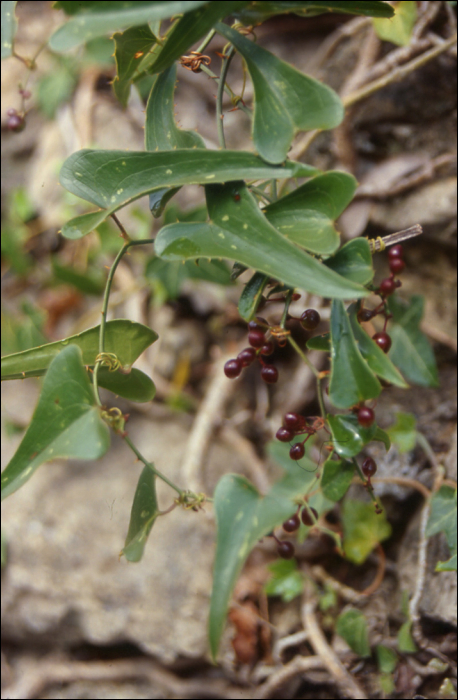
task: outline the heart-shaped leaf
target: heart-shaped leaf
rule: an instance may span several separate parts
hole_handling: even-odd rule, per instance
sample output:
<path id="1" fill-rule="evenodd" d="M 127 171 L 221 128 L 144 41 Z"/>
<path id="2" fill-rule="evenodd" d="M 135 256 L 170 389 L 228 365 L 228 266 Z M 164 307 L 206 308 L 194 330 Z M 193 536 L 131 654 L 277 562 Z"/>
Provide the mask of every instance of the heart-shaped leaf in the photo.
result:
<path id="1" fill-rule="evenodd" d="M 156 492 L 156 476 L 148 466 L 145 466 L 142 471 L 138 482 L 131 511 L 131 517 L 124 547 L 121 552 L 129 562 L 136 562 L 141 560 L 148 537 L 154 523 L 159 514 L 159 510 Z"/>
<path id="2" fill-rule="evenodd" d="M 92 6 L 81 8 L 85 3 L 55 3 L 55 7 L 67 8 L 68 14 L 75 15 L 57 30 L 50 39 L 49 44 L 52 51 L 65 52 L 96 37 L 144 24 L 157 20 L 167 19 L 177 14 L 189 12 L 207 3 L 206 0 L 191 0 L 159 1 L 110 3 L 94 2 Z M 71 12 L 68 11 L 73 4 Z"/>
<path id="3" fill-rule="evenodd" d="M 333 90 L 316 80 L 305 75 L 229 27 L 217 22 L 215 29 L 232 44 L 244 59 L 252 80 L 254 92 L 253 139 L 255 147 L 260 156 L 270 163 L 282 163 L 285 159 L 296 131 L 312 129 L 332 129 L 343 120 L 344 111 L 340 98 Z"/>
<path id="4" fill-rule="evenodd" d="M 335 252 L 339 245 L 339 234 L 334 227 L 333 222 L 347 206 L 353 197 L 357 182 L 352 176 L 345 173 L 331 171 L 310 180 L 289 194 L 266 207 L 263 211 L 270 223 L 285 236 L 298 245 L 313 253 L 320 255 L 329 255 Z M 361 282 L 360 278 L 353 281 Z"/>
<path id="5" fill-rule="evenodd" d="M 101 418 L 99 409 L 94 405 L 95 401 L 93 391 L 83 365 L 81 350 L 73 344 L 63 349 L 52 361 L 45 378 L 39 400 L 30 424 L 15 454 L 3 472 L 1 477 L 2 491 L 2 499 L 14 492 L 28 480 L 36 469 L 43 463 L 55 458 L 96 459 L 104 455 L 109 446 L 109 429 Z"/>
<path id="6" fill-rule="evenodd" d="M 94 367 L 95 359 L 99 352 L 99 326 L 97 326 L 65 339 L 20 352 L 5 356 L 1 358 L 1 379 L 17 379 L 34 376 L 40 376 L 45 373 L 53 358 L 67 345 L 76 345 L 82 352 L 84 366 Z M 105 352 L 114 353 L 121 363 L 122 368 L 129 369 L 143 351 L 158 339 L 157 333 L 144 325 L 123 319 L 106 322 Z"/>
<path id="7" fill-rule="evenodd" d="M 148 25 L 130 27 L 122 33 L 116 33 L 112 36 L 115 43 L 115 57 L 117 68 L 117 74 L 113 81 L 113 88 L 116 95 L 123 106 L 126 106 L 129 96 L 132 83 L 132 79 L 139 68 L 145 56 L 158 41 Z"/>
<path id="8" fill-rule="evenodd" d="M 321 481 L 321 487 L 324 495 L 332 501 L 339 501 L 346 493 L 351 483 L 355 469 L 353 462 L 340 459 L 336 460 L 329 458 L 323 466 Z"/>
<path id="9" fill-rule="evenodd" d="M 223 631 L 230 597 L 236 581 L 244 562 L 257 541 L 294 513 L 295 506 L 292 500 L 305 492 L 308 483 L 315 479 L 316 465 L 305 458 L 300 463 L 305 463 L 310 467 L 310 471 L 299 469 L 296 463 L 290 460 L 287 474 L 273 486 L 267 495 L 262 496 L 246 478 L 238 475 L 228 474 L 222 477 L 217 486 L 214 495 L 214 504 L 217 526 L 217 542 L 210 613 L 209 630 L 210 645 L 212 656 L 216 658 L 220 639 Z"/>
<path id="10" fill-rule="evenodd" d="M 98 374 L 98 385 L 126 399 L 140 403 L 152 401 L 156 392 L 155 386 L 151 378 L 141 371 L 133 367 L 127 375 L 120 372 L 111 372 L 105 367 L 100 367 Z"/>
<path id="11" fill-rule="evenodd" d="M 340 277 L 304 251 L 298 248 L 272 227 L 259 209 L 256 201 L 243 182 L 227 184 L 206 186 L 207 209 L 212 223 L 177 223 L 164 227 L 159 233 L 155 242 L 156 254 L 168 260 L 175 260 L 204 257 L 215 258 L 229 258 L 277 279 L 292 287 L 298 287 L 322 296 L 344 298 L 365 296 L 367 292 L 363 287 Z"/>
<path id="12" fill-rule="evenodd" d="M 167 68 L 188 51 L 188 49 L 213 28 L 214 24 L 221 19 L 233 13 L 248 4 L 247 0 L 223 1 L 219 0 L 218 2 L 207 2 L 204 6 L 193 10 L 177 21 L 167 36 L 167 40 L 158 56 L 150 68 L 151 73 L 159 73 Z"/>
<path id="13" fill-rule="evenodd" d="M 359 351 L 351 327 L 347 312 L 341 301 L 333 300 L 331 311 L 331 377 L 329 387 L 329 396 L 332 403 L 339 408 L 349 408 L 361 402 L 377 397 L 381 391 L 381 385 Z"/>
<path id="14" fill-rule="evenodd" d="M 343 638 L 354 652 L 360 657 L 365 658 L 371 656 L 371 650 L 370 646 L 366 619 L 363 613 L 359 610 L 350 608 L 341 613 L 337 618 L 336 629 L 337 634 Z"/>

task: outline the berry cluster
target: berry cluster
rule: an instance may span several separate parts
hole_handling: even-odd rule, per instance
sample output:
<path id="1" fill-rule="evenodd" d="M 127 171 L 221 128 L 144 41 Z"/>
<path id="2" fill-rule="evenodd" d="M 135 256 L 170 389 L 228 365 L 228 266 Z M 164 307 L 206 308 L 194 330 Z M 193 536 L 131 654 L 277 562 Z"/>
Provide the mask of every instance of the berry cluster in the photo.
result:
<path id="1" fill-rule="evenodd" d="M 318 517 L 318 513 L 315 508 L 308 506 L 299 506 L 297 512 L 283 523 L 282 527 L 285 532 L 290 534 L 295 532 L 299 529 L 301 521 L 305 526 L 310 527 L 316 524 Z M 285 559 L 289 559 L 293 557 L 295 552 L 294 544 L 292 542 L 278 539 L 273 532 L 269 534 L 277 541 L 277 552 L 279 556 Z"/>
<path id="2" fill-rule="evenodd" d="M 276 434 L 277 439 L 283 442 L 290 442 L 295 435 L 305 434 L 306 436 L 303 441 L 293 444 L 289 452 L 290 458 L 297 461 L 303 457 L 305 453 L 305 444 L 310 437 L 318 432 L 324 425 L 324 420 L 320 417 L 305 417 L 293 412 L 285 414 L 283 421 L 283 425 L 278 430 Z M 307 425 L 307 421 L 311 421 L 311 425 Z"/>
<path id="3" fill-rule="evenodd" d="M 18 113 L 16 109 L 12 108 L 7 110 L 8 121 L 7 119 L 7 126 L 9 130 L 16 133 L 22 131 L 25 127 L 26 122 L 24 116 Z"/>
<path id="4" fill-rule="evenodd" d="M 244 367 L 249 367 L 257 358 L 261 365 L 261 378 L 267 383 L 272 384 L 278 381 L 278 371 L 275 366 L 265 361 L 266 357 L 272 355 L 275 349 L 274 339 L 280 347 L 285 347 L 289 333 L 281 326 L 270 326 L 266 320 L 258 316 L 256 319 L 248 323 L 248 340 L 249 346 L 243 349 L 236 358 L 228 360 L 224 366 L 225 375 L 232 379 L 238 377 Z M 306 309 L 299 319 L 303 327 L 308 330 L 314 330 L 320 322 L 320 316 L 318 312 L 312 309 Z M 293 298 L 297 298 L 301 295 L 293 295 Z M 276 298 L 268 301 L 278 301 Z M 266 337 L 268 331 L 270 338 Z"/>
<path id="5" fill-rule="evenodd" d="M 389 277 L 383 279 L 380 283 L 379 287 L 375 291 L 379 294 L 382 299 L 381 303 L 374 309 L 372 310 L 361 307 L 358 313 L 358 318 L 360 322 L 367 322 L 374 318 L 377 314 L 382 314 L 385 318 L 384 330 L 376 333 L 371 337 L 375 342 L 385 353 L 389 352 L 392 343 L 391 338 L 386 331 L 387 320 L 392 316 L 387 312 L 386 298 L 395 292 L 402 284 L 399 279 L 395 279 L 395 275 L 401 273 L 405 267 L 405 263 L 403 257 L 403 250 L 402 245 L 398 244 L 389 249 L 388 253 L 389 263 L 391 273 Z"/>

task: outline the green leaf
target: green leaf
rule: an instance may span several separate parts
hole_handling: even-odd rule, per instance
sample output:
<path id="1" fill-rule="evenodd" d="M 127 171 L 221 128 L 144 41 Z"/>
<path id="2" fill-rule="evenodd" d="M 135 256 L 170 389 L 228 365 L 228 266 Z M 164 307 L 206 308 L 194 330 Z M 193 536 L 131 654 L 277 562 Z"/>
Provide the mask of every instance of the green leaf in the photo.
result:
<path id="1" fill-rule="evenodd" d="M 265 286 L 269 280 L 268 276 L 258 272 L 255 272 L 254 274 L 245 286 L 239 299 L 238 310 L 240 316 L 247 322 L 251 320 L 255 314 L 262 296 Z"/>
<path id="2" fill-rule="evenodd" d="M 417 19 L 417 11 L 416 2 L 409 0 L 404 0 L 396 5 L 394 9 L 394 17 L 388 19 L 378 18 L 373 20 L 373 26 L 376 33 L 380 39 L 387 41 L 399 46 L 407 46 L 411 40 L 413 27 L 414 27 Z"/>
<path id="3" fill-rule="evenodd" d="M 66 239 L 76 240 L 91 232 L 104 222 L 109 214 L 106 209 L 101 211 L 91 212 L 75 217 L 63 225 L 63 226 L 60 232 Z"/>
<path id="4" fill-rule="evenodd" d="M 145 275 L 152 283 L 155 289 L 157 284 L 165 294 L 167 299 L 175 299 L 179 296 L 182 285 L 186 279 L 191 279 L 207 281 L 215 284 L 226 285 L 232 284 L 230 277 L 230 272 L 226 264 L 218 260 L 214 260 L 208 261 L 203 259 L 187 261 L 183 264 L 182 262 L 169 262 L 153 256 L 148 262 L 145 271 Z"/>
<path id="5" fill-rule="evenodd" d="M 58 263 L 53 257 L 51 261 L 54 278 L 72 286 L 85 294 L 99 296 L 104 290 L 106 282 L 105 276 L 100 269 L 97 273 L 94 269 L 87 269 L 84 274 L 79 272 L 72 266 L 64 266 Z"/>
<path id="6" fill-rule="evenodd" d="M 145 466 L 142 471 L 138 482 L 132 506 L 130 521 L 124 547 L 121 552 L 129 562 L 136 562 L 141 560 L 148 537 L 154 523 L 159 514 L 159 510 L 156 492 L 155 475 L 149 467 Z"/>
<path id="7" fill-rule="evenodd" d="M 398 662 L 398 658 L 396 652 L 392 649 L 383 645 L 377 645 L 376 650 L 378 666 L 380 672 L 385 673 L 393 673 L 396 668 Z"/>
<path id="8" fill-rule="evenodd" d="M 386 521 L 385 511 L 377 513 L 372 503 L 367 503 L 350 499 L 346 499 L 343 504 L 342 516 L 344 535 L 344 551 L 347 558 L 355 564 L 362 564 L 377 545 L 391 536 L 391 525 Z"/>
<path id="9" fill-rule="evenodd" d="M 52 69 L 44 75 L 39 80 L 36 93 L 37 101 L 41 111 L 50 119 L 54 118 L 57 111 L 60 106 L 69 101 L 77 83 L 77 76 L 73 67 L 68 60 L 63 60 L 61 58 L 60 62 L 54 65 Z"/>
<path id="10" fill-rule="evenodd" d="M 391 427 L 386 430 L 391 440 L 398 448 L 399 452 L 403 453 L 408 452 L 414 449 L 417 440 L 416 419 L 413 414 L 399 412 L 395 414 L 396 418 L 396 422 Z"/>
<path id="11" fill-rule="evenodd" d="M 153 381 L 144 373 L 136 368 L 132 368 L 128 375 L 120 372 L 110 372 L 107 367 L 100 367 L 98 374 L 98 385 L 126 399 L 137 402 L 149 402 L 154 398 L 156 391 Z"/>
<path id="12" fill-rule="evenodd" d="M 339 13 L 344 13 L 377 17 L 392 17 L 394 13 L 393 9 L 385 2 L 365 0 L 352 2 L 339 0 L 335 1 L 279 0 L 272 1 L 261 1 L 251 4 L 235 15 L 246 25 L 261 23 L 271 16 L 286 13 L 292 13 L 302 16 L 313 16 L 328 12 Z"/>
<path id="13" fill-rule="evenodd" d="M 147 151 L 164 151 L 176 149 L 205 148 L 205 143 L 197 132 L 177 129 L 174 117 L 174 93 L 176 81 L 176 64 L 158 76 L 151 91 L 146 110 L 145 135 L 145 147 Z M 186 14 L 185 19 L 190 16 Z"/>
<path id="14" fill-rule="evenodd" d="M 15 15 L 16 1 L 8 0 L 1 2 L 1 59 L 11 56 L 13 52 L 13 46 L 17 28 L 17 21 Z"/>
<path id="15" fill-rule="evenodd" d="M 331 429 L 334 448 L 338 455 L 344 458 L 350 458 L 360 453 L 363 447 L 368 443 L 373 440 L 378 428 L 375 423 L 370 428 L 364 428 L 359 425 L 357 418 L 354 414 L 328 415 L 327 418 Z"/>
<path id="16" fill-rule="evenodd" d="M 76 239 L 88 233 L 98 226 L 111 214 L 132 201 L 157 190 L 161 190 L 159 197 L 160 202 L 166 189 L 187 184 L 206 184 L 210 182 L 224 182 L 244 178 L 253 179 L 301 177 L 309 177 L 319 172 L 310 166 L 289 161 L 280 166 L 271 166 L 253 154 L 241 151 L 213 151 L 197 149 L 183 149 L 150 153 L 142 151 L 136 152 L 85 149 L 74 154 L 67 159 L 61 169 L 60 182 L 68 191 L 102 208 L 102 212 L 93 212 L 74 218 L 61 229 L 65 237 Z"/>
<path id="17" fill-rule="evenodd" d="M 310 337 L 306 343 L 306 347 L 311 350 L 315 350 L 327 352 L 331 352 L 330 332 L 318 336 Z"/>
<path id="18" fill-rule="evenodd" d="M 78 347 L 70 346 L 65 348 L 53 359 L 43 383 L 41 394 L 30 424 L 15 454 L 3 472 L 1 477 L 2 491 L 2 499 L 14 492 L 28 480 L 36 469 L 43 463 L 55 458 L 96 459 L 104 455 L 109 446 L 109 429 L 100 416 L 99 409 L 94 405 L 95 401 L 92 389 L 82 362 L 82 354 Z"/>
<path id="19" fill-rule="evenodd" d="M 411 629 L 412 625 L 412 621 L 408 619 L 401 627 L 398 632 L 397 638 L 399 651 L 402 653 L 414 653 L 418 651 L 412 636 Z"/>
<path id="20" fill-rule="evenodd" d="M 355 468 L 353 463 L 345 460 L 335 460 L 330 458 L 324 463 L 321 479 L 321 487 L 324 495 L 332 501 L 339 501 L 346 493 L 351 483 L 354 474 Z"/>
<path id="21" fill-rule="evenodd" d="M 335 271 L 339 274 L 360 284 L 366 285 L 372 280 L 374 273 L 372 262 L 372 256 L 370 252 L 369 242 L 364 238 L 356 238 L 344 244 L 336 254 L 325 262 L 327 266 Z"/>
<path id="22" fill-rule="evenodd" d="M 329 387 L 329 396 L 332 403 L 339 408 L 349 408 L 363 401 L 377 397 L 381 391 L 381 385 L 359 351 L 352 330 L 346 309 L 341 301 L 333 300 L 331 310 L 331 377 Z"/>
<path id="23" fill-rule="evenodd" d="M 229 27 L 218 22 L 215 27 L 218 33 L 231 42 L 244 59 L 253 83 L 254 95 L 254 111 L 252 124 L 254 145 L 260 156 L 270 163 L 280 163 L 285 160 L 295 133 L 300 130 L 333 128 L 342 122 L 344 112 L 343 105 L 335 92 L 320 82 L 305 75 Z"/>
<path id="24" fill-rule="evenodd" d="M 391 445 L 391 441 L 389 436 L 388 433 L 383 430 L 379 427 L 377 425 L 377 428 L 373 436 L 372 440 L 375 441 L 379 441 L 383 442 L 386 450 L 387 451 L 390 449 Z"/>
<path id="25" fill-rule="evenodd" d="M 302 594 L 304 587 L 304 582 L 302 574 L 297 568 L 297 564 L 294 559 L 290 560 L 280 559 L 267 567 L 273 575 L 264 587 L 264 592 L 269 596 L 279 596 L 283 602 L 288 603 L 298 596 Z"/>
<path id="26" fill-rule="evenodd" d="M 259 209 L 256 201 L 243 182 L 227 184 L 206 186 L 207 209 L 212 223 L 171 224 L 160 231 L 155 242 L 155 252 L 164 259 L 175 260 L 203 257 L 232 259 L 289 285 L 323 296 L 344 298 L 365 296 L 367 292 L 364 288 L 338 276 L 304 251 L 299 249 L 280 234 L 269 224 Z"/>
<path id="27" fill-rule="evenodd" d="M 391 384 L 404 388 L 408 387 L 402 376 L 390 359 L 376 343 L 369 336 L 361 326 L 357 318 L 357 304 L 352 304 L 347 311 L 350 321 L 353 334 L 358 348 L 362 356 L 367 363 L 372 372 Z"/>
<path id="28" fill-rule="evenodd" d="M 209 624 L 209 636 L 212 658 L 216 658 L 231 594 L 243 564 L 252 549 L 259 540 L 290 516 L 295 510 L 293 499 L 304 493 L 308 483 L 315 479 L 315 465 L 304 458 L 301 462 L 306 461 L 311 468 L 310 472 L 298 469 L 295 462 L 290 461 L 286 475 L 274 485 L 267 495 L 262 496 L 246 478 L 238 475 L 228 474 L 222 477 L 217 486 L 214 495 L 214 505 L 217 527 L 217 541 Z"/>
<path id="29" fill-rule="evenodd" d="M 413 295 L 409 305 L 394 296 L 388 298 L 389 309 L 393 316 L 390 334 L 392 341 L 392 346 L 388 356 L 407 379 L 414 384 L 427 387 L 435 387 L 439 386 L 437 367 L 432 349 L 427 339 L 419 327 L 423 316 L 424 300 L 423 296 Z"/>
<path id="30" fill-rule="evenodd" d="M 17 379 L 34 376 L 40 376 L 45 373 L 54 357 L 67 345 L 76 345 L 82 351 L 83 365 L 93 367 L 95 363 L 95 359 L 99 352 L 98 348 L 99 338 L 99 326 L 97 326 L 65 339 L 6 356 L 1 359 L 1 379 Z M 124 369 L 129 369 L 142 352 L 154 342 L 158 336 L 153 330 L 141 324 L 122 319 L 106 322 L 105 352 L 115 353 Z"/>
<path id="31" fill-rule="evenodd" d="M 362 612 L 353 608 L 349 608 L 339 615 L 336 622 L 336 633 L 345 640 L 351 649 L 361 657 L 366 658 L 370 656 L 371 652 L 369 643 L 366 618 Z"/>
<path id="32" fill-rule="evenodd" d="M 245 0 L 225 1 L 211 2 L 189 12 L 176 23 L 168 34 L 166 43 L 150 68 L 151 72 L 158 73 L 169 67 L 178 59 L 187 52 L 190 47 L 211 30 L 216 22 L 242 8 L 249 3 Z"/>
<path id="33" fill-rule="evenodd" d="M 121 33 L 116 33 L 112 36 L 115 43 L 115 57 L 117 68 L 117 74 L 113 81 L 113 88 L 116 95 L 123 106 L 126 106 L 129 97 L 132 79 L 143 61 L 145 56 L 157 42 L 157 38 L 152 32 L 149 26 L 146 24 L 142 26 L 134 26 L 130 27 Z"/>
<path id="34" fill-rule="evenodd" d="M 431 502 L 431 510 L 426 529 L 426 535 L 429 537 L 440 532 L 444 532 L 450 551 L 451 558 L 445 562 L 440 562 L 436 567 L 436 571 L 447 571 L 456 570 L 457 566 L 457 490 L 447 486 L 441 486 L 439 490 L 432 495 Z"/>
<path id="35" fill-rule="evenodd" d="M 263 212 L 270 223 L 285 236 L 298 245 L 313 253 L 320 255 L 330 255 L 339 247 L 339 234 L 334 227 L 333 222 L 347 206 L 353 197 L 357 183 L 353 176 L 340 172 L 331 171 L 310 180 L 289 194 L 266 207 Z M 357 283 L 362 280 L 354 279 Z"/>
<path id="36" fill-rule="evenodd" d="M 186 0 L 168 1 L 164 1 L 108 3 L 97 2 L 86 6 L 82 3 L 75 3 L 78 7 L 73 7 L 72 13 L 74 17 L 58 28 L 49 41 L 50 50 L 57 52 L 64 52 L 96 37 L 144 24 L 157 20 L 167 19 L 177 14 L 190 12 L 200 6 L 206 4 L 205 0 Z M 60 2 L 59 7 L 65 7 L 66 3 Z"/>

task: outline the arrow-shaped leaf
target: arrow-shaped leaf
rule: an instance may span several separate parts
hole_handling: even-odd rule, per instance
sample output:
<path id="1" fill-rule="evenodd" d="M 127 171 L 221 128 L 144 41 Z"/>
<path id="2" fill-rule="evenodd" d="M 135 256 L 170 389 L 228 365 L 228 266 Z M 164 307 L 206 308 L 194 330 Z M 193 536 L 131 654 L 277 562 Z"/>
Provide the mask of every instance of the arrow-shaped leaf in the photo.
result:
<path id="1" fill-rule="evenodd" d="M 75 345 L 81 349 L 84 366 L 93 367 L 98 354 L 99 332 L 100 327 L 97 326 L 65 339 L 20 352 L 5 356 L 1 360 L 1 380 L 40 376 L 45 373 L 51 362 L 66 345 Z M 142 324 L 123 319 L 119 319 L 106 323 L 105 352 L 115 353 L 123 368 L 129 369 L 142 352 L 159 338 L 156 332 Z"/>
<path id="2" fill-rule="evenodd" d="M 94 395 L 83 364 L 81 350 L 72 344 L 62 350 L 53 360 L 46 375 L 40 397 L 31 422 L 17 451 L 3 472 L 1 477 L 2 491 L 2 499 L 14 492 L 28 480 L 36 469 L 43 463 L 55 458 L 96 459 L 104 455 L 109 446 L 109 429 L 101 418 L 98 407 L 94 406 Z"/>
<path id="3" fill-rule="evenodd" d="M 287 518 L 294 512 L 295 507 L 292 500 L 305 492 L 308 483 L 315 479 L 316 465 L 306 458 L 301 461 L 307 471 L 299 468 L 295 462 L 291 462 L 288 472 L 283 479 L 275 484 L 266 496 L 262 496 L 246 478 L 238 475 L 227 474 L 219 481 L 214 494 L 214 506 L 217 524 L 217 544 L 214 568 L 213 586 L 210 610 L 209 631 L 210 645 L 212 656 L 216 658 L 220 639 L 223 631 L 230 597 L 243 564 L 256 542 Z"/>
<path id="4" fill-rule="evenodd" d="M 307 177 L 317 174 L 317 170 L 306 164 L 288 161 L 284 165 L 271 166 L 252 153 L 240 151 L 213 151 L 194 148 L 149 152 L 93 150 L 85 149 L 73 154 L 65 161 L 60 174 L 60 182 L 68 191 L 102 208 L 103 212 L 93 212 L 73 219 L 63 226 L 62 235 L 71 238 L 78 238 L 92 230 L 111 214 L 132 201 L 159 189 L 192 184 L 204 184 L 246 179 L 256 179 Z"/>
<path id="5" fill-rule="evenodd" d="M 217 23 L 215 29 L 231 43 L 244 58 L 253 83 L 254 94 L 253 139 L 255 147 L 262 158 L 271 163 L 281 163 L 285 159 L 296 131 L 312 129 L 332 129 L 343 120 L 344 110 L 338 95 L 328 87 L 316 80 L 305 75 L 229 27 L 221 23 Z"/>
<path id="6" fill-rule="evenodd" d="M 243 182 L 224 185 L 211 185 L 206 188 L 207 206 L 212 223 L 179 223 L 166 226 L 159 233 L 155 242 L 156 254 L 168 260 L 176 260 L 201 257 L 218 258 L 229 258 L 277 279 L 292 287 L 298 287 L 321 296 L 343 298 L 366 296 L 368 292 L 363 287 L 341 277 L 289 241 L 270 225 L 260 210 L 255 200 Z"/>

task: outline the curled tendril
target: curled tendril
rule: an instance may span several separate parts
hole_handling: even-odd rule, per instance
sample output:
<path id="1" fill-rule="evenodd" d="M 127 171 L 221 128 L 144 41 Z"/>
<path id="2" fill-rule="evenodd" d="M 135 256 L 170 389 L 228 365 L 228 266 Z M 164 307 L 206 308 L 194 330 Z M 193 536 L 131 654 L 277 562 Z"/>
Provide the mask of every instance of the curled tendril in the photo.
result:
<path id="1" fill-rule="evenodd" d="M 124 415 L 121 410 L 117 407 L 113 407 L 111 408 L 104 408 L 101 412 L 101 416 L 103 420 L 110 425 L 110 426 L 114 431 L 122 436 L 126 436 L 124 429 L 128 414 Z"/>
<path id="2" fill-rule="evenodd" d="M 182 505 L 185 509 L 189 510 L 191 509 L 195 511 L 201 510 L 204 503 L 206 502 L 207 498 L 205 493 L 200 493 L 196 494 L 189 492 L 184 492 L 181 496 L 174 501 L 178 505 Z"/>
<path id="3" fill-rule="evenodd" d="M 209 66 L 211 62 L 211 58 L 198 52 L 192 51 L 189 55 L 185 55 L 181 56 L 180 60 L 180 64 L 186 69 L 195 72 L 201 72 L 201 64 L 204 64 L 205 66 Z"/>
<path id="4" fill-rule="evenodd" d="M 121 363 L 117 357 L 114 353 L 102 352 L 97 355 L 96 359 L 96 363 L 99 363 L 104 366 L 107 366 L 110 372 L 114 372 L 121 368 Z"/>

